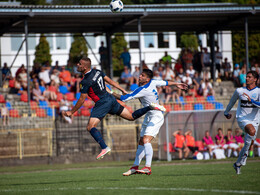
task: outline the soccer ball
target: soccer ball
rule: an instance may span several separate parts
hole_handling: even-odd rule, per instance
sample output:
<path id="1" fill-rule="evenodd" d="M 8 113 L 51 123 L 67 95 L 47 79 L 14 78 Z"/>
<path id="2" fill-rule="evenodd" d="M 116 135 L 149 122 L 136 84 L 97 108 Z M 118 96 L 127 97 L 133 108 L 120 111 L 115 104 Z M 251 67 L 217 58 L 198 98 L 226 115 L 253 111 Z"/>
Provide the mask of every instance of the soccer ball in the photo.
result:
<path id="1" fill-rule="evenodd" d="M 122 11 L 123 9 L 123 2 L 120 0 L 112 0 L 110 3 L 110 9 L 113 13 L 117 13 Z"/>

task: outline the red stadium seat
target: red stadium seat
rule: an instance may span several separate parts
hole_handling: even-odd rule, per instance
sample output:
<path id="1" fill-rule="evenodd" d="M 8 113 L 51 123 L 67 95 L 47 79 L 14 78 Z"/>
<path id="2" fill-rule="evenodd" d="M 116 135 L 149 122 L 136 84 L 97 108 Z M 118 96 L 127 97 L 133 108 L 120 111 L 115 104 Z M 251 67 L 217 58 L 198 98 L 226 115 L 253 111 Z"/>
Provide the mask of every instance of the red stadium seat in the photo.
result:
<path id="1" fill-rule="evenodd" d="M 193 107 L 191 103 L 187 104 L 184 105 L 184 110 L 193 110 Z"/>
<path id="2" fill-rule="evenodd" d="M 211 103 L 207 103 L 209 102 L 205 103 L 205 109 L 208 110 L 214 109 L 214 105 Z"/>
<path id="3" fill-rule="evenodd" d="M 80 115 L 78 111 L 77 111 L 72 115 L 75 116 L 80 116 Z"/>
<path id="4" fill-rule="evenodd" d="M 20 99 L 20 101 L 27 102 L 28 102 L 28 97 L 27 93 L 22 93 Z"/>
<path id="5" fill-rule="evenodd" d="M 20 117 L 19 112 L 19 111 L 15 109 L 11 109 L 10 111 L 9 109 L 9 115 L 10 117 L 19 118 Z"/>
<path id="6" fill-rule="evenodd" d="M 52 107 L 58 108 L 59 106 L 59 102 L 55 101 L 50 101 L 50 102 L 49 106 Z"/>
<path id="7" fill-rule="evenodd" d="M 90 116 L 91 113 L 90 112 L 88 108 L 84 107 L 85 108 L 81 109 L 81 115 L 84 116 Z"/>
<path id="8" fill-rule="evenodd" d="M 199 103 L 205 103 L 205 97 L 201 96 L 197 96 L 199 97 L 196 97 L 196 102 Z"/>
<path id="9" fill-rule="evenodd" d="M 89 109 L 93 108 L 93 101 L 89 100 L 85 100 L 85 103 L 84 101 L 83 106 L 89 108 Z"/>
<path id="10" fill-rule="evenodd" d="M 170 104 L 164 105 L 165 109 L 166 107 L 166 112 L 168 112 L 172 111 L 172 105 Z"/>
<path id="11" fill-rule="evenodd" d="M 186 98 L 186 102 L 189 103 L 194 103 L 194 97 L 190 96 L 187 96 Z"/>
<path id="12" fill-rule="evenodd" d="M 37 110 L 36 108 L 36 116 L 41 117 L 47 117 L 45 110 L 45 109 L 38 108 Z"/>
<path id="13" fill-rule="evenodd" d="M 0 95 L 0 103 L 5 103 L 5 99 L 3 95 L 1 93 Z"/>
<path id="14" fill-rule="evenodd" d="M 174 109 L 174 111 L 178 111 L 182 110 L 182 106 L 178 104 L 175 104 L 174 107 L 173 111 Z"/>
<path id="15" fill-rule="evenodd" d="M 31 109 L 36 110 L 38 107 L 38 103 L 35 101 L 31 101 L 30 103 Z"/>
<path id="16" fill-rule="evenodd" d="M 74 93 L 71 92 L 66 94 L 65 95 L 68 101 L 72 101 L 75 100 L 75 96 Z"/>
<path id="17" fill-rule="evenodd" d="M 174 148 L 172 144 L 172 143 L 169 142 L 168 145 L 169 147 L 169 152 L 175 152 Z M 164 145 L 164 151 L 167 152 L 167 145 L 165 142 Z"/>
<path id="18" fill-rule="evenodd" d="M 63 94 L 61 93 L 57 93 L 57 101 L 61 101 L 63 98 Z"/>

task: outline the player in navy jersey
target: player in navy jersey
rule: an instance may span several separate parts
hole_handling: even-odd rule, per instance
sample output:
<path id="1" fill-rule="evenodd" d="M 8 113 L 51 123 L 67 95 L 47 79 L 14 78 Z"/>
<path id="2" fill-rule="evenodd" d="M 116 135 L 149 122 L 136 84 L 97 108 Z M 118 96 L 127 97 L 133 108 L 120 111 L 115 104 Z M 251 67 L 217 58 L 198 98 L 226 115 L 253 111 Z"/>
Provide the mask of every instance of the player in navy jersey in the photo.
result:
<path id="1" fill-rule="evenodd" d="M 97 160 L 101 159 L 101 158 L 112 150 L 106 145 L 100 132 L 96 128 L 100 121 L 104 118 L 106 114 L 116 114 L 123 118 L 131 121 L 136 119 L 140 117 L 146 113 L 151 110 L 160 110 L 165 111 L 164 107 L 157 104 L 152 104 L 143 108 L 139 109 L 132 113 L 127 109 L 120 105 L 115 98 L 115 97 L 106 91 L 105 81 L 109 84 L 120 90 L 124 94 L 128 93 L 114 81 L 105 75 L 102 71 L 91 68 L 91 59 L 83 57 L 77 65 L 77 71 L 78 71 L 84 74 L 84 78 L 80 83 L 80 89 L 81 95 L 75 106 L 73 107 L 71 111 L 62 112 L 63 116 L 71 117 L 82 105 L 87 97 L 88 96 L 96 103 L 92 110 L 87 127 L 87 129 L 90 133 L 93 138 L 99 143 L 102 149 L 101 153 L 97 156 Z"/>

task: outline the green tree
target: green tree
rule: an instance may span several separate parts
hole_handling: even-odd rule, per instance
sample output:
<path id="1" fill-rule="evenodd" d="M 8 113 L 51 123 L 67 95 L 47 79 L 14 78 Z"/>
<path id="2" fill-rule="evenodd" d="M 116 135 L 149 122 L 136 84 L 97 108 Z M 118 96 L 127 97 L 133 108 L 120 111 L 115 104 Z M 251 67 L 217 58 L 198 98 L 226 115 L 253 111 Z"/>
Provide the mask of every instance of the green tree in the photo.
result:
<path id="1" fill-rule="evenodd" d="M 50 65 L 52 61 L 51 59 L 50 48 L 50 47 L 45 35 L 43 34 L 41 34 L 40 38 L 39 43 L 36 47 L 35 54 L 35 58 L 34 63 L 38 63 L 43 65 L 44 64 L 47 62 L 49 62 Z"/>
<path id="2" fill-rule="evenodd" d="M 73 37 L 74 41 L 72 42 L 69 54 L 69 61 L 71 64 L 72 65 L 76 65 L 83 56 L 88 56 L 88 50 L 85 39 L 84 38 L 82 34 L 74 34 Z"/>
<path id="3" fill-rule="evenodd" d="M 124 47 L 127 47 L 127 43 L 124 37 L 124 34 L 122 33 L 116 33 L 112 39 L 111 41 L 112 43 L 112 59 L 113 69 L 114 71 L 118 71 L 123 70 L 124 67 L 122 61 L 120 64 L 120 56 L 123 51 L 124 51 Z"/>
<path id="4" fill-rule="evenodd" d="M 191 34 L 185 34 L 181 35 L 181 42 L 180 40 L 181 47 L 188 48 L 192 50 L 193 51 L 197 50 L 198 46 L 199 46 L 197 37 L 195 35 Z"/>

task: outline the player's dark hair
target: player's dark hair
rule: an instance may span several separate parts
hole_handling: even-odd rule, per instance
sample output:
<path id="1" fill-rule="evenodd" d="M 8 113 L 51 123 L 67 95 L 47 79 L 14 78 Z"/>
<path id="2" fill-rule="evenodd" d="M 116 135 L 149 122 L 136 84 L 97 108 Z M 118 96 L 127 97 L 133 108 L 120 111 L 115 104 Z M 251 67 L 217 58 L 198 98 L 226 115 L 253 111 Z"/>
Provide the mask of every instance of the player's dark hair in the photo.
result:
<path id="1" fill-rule="evenodd" d="M 143 73 L 145 73 L 151 80 L 153 77 L 153 71 L 152 71 L 149 69 L 143 69 Z"/>
<path id="2" fill-rule="evenodd" d="M 223 131 L 222 128 L 218 128 L 217 131 L 221 130 L 222 131 Z"/>
<path id="3" fill-rule="evenodd" d="M 259 74 L 255 71 L 251 71 L 253 70 L 249 71 L 248 70 L 247 75 L 251 73 L 253 77 L 257 79 L 256 82 L 256 86 L 257 84 L 257 82 L 259 78 Z"/>
<path id="4" fill-rule="evenodd" d="M 230 128 L 226 131 L 231 131 L 232 133 L 232 129 Z"/>
<path id="5" fill-rule="evenodd" d="M 81 60 L 88 61 L 91 63 L 91 59 L 87 57 L 83 56 L 81 59 Z"/>

